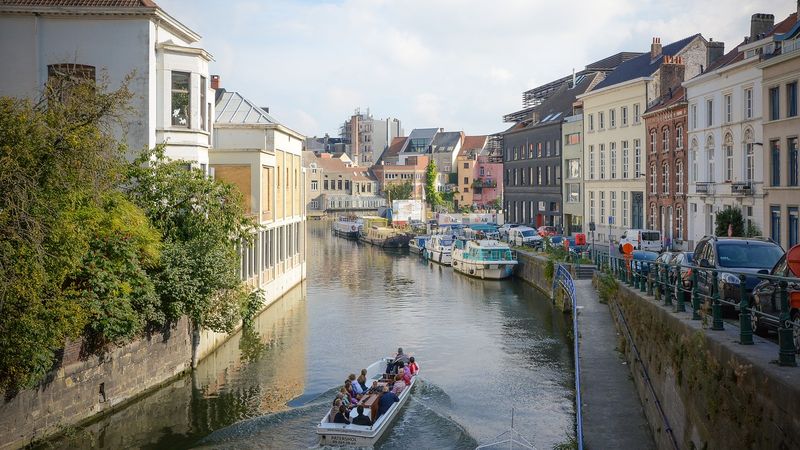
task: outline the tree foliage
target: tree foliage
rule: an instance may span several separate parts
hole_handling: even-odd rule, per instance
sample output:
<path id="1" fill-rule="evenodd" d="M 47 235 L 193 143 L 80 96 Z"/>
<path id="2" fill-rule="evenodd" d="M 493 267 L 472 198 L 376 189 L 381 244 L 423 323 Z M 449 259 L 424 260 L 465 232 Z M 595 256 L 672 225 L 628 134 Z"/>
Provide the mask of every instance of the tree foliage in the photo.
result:
<path id="1" fill-rule="evenodd" d="M 152 276 L 168 320 L 174 320 L 184 314 L 188 315 L 196 326 L 217 331 L 231 331 L 241 319 L 247 304 L 249 291 L 239 278 L 240 261 L 239 244 L 251 242 L 256 223 L 246 216 L 241 195 L 233 185 L 209 178 L 200 170 L 187 169 L 188 162 L 168 160 L 161 146 L 140 155 L 128 168 L 129 194 L 134 202 L 143 209 L 152 223 L 161 233 L 163 244 L 161 263 Z"/>
<path id="2" fill-rule="evenodd" d="M 425 188 L 426 200 L 433 210 L 438 206 L 442 205 L 443 203 L 441 195 L 436 188 L 436 183 L 438 176 L 437 166 L 435 162 L 432 158 L 428 164 L 426 170 L 426 179 Z"/>
<path id="3" fill-rule="evenodd" d="M 413 192 L 413 184 L 409 181 L 402 183 L 395 183 L 387 184 L 384 188 L 384 192 L 386 195 L 387 199 L 396 200 L 404 200 L 411 199 Z"/>
<path id="4" fill-rule="evenodd" d="M 733 236 L 741 237 L 745 236 L 745 223 L 740 209 L 736 208 L 726 208 L 721 211 L 718 211 L 715 215 L 716 220 L 715 235 L 720 236 L 728 236 L 728 231 L 729 225 L 732 226 Z"/>

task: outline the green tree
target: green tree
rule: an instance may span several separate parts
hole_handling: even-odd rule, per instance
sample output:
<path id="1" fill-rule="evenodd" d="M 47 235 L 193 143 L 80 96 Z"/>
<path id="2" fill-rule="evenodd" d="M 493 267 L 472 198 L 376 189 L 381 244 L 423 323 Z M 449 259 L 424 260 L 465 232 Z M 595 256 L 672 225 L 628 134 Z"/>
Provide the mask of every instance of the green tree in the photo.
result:
<path id="1" fill-rule="evenodd" d="M 393 200 L 406 200 L 411 198 L 413 193 L 413 184 L 410 182 L 406 182 L 402 183 L 395 183 L 387 184 L 384 189 L 384 192 L 387 198 Z"/>
<path id="2" fill-rule="evenodd" d="M 741 237 L 745 235 L 745 226 L 743 217 L 740 209 L 736 208 L 726 208 L 715 213 L 716 223 L 715 234 L 718 236 L 727 236 L 729 226 L 732 226 L 733 236 Z"/>
<path id="3" fill-rule="evenodd" d="M 161 146 L 141 154 L 128 168 L 129 195 L 144 211 L 161 234 L 163 246 L 160 266 L 152 274 L 167 319 L 174 320 L 184 314 L 188 315 L 194 324 L 195 331 L 204 328 L 220 332 L 230 332 L 239 322 L 248 308 L 249 290 L 241 280 L 238 272 L 241 262 L 239 246 L 251 244 L 256 223 L 246 215 L 241 194 L 233 185 L 209 178 L 200 170 L 187 169 L 187 162 L 168 160 Z"/>
<path id="4" fill-rule="evenodd" d="M 428 164 L 426 170 L 426 178 L 425 189 L 426 199 L 431 208 L 434 209 L 443 203 L 441 195 L 436 188 L 436 183 L 438 176 L 437 166 L 435 162 L 432 158 Z"/>

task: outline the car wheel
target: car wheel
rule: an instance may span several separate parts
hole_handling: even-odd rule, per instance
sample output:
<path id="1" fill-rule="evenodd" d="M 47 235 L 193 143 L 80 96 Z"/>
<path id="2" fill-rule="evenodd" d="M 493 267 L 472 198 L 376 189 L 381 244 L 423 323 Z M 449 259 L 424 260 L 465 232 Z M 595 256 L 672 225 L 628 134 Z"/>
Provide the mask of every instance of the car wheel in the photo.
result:
<path id="1" fill-rule="evenodd" d="M 796 352 L 800 352 L 800 310 L 795 309 L 791 313 L 790 317 L 793 324 L 793 335 L 795 347 Z"/>

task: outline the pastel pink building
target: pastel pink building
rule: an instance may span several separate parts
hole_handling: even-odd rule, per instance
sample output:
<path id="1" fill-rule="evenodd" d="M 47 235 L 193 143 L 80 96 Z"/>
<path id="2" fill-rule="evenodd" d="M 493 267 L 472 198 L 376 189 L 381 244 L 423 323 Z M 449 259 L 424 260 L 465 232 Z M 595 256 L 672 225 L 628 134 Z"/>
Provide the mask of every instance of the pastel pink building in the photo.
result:
<path id="1" fill-rule="evenodd" d="M 455 208 L 468 207 L 479 209 L 498 209 L 494 207 L 502 204 L 502 198 L 503 184 L 502 179 L 503 171 L 502 156 L 492 154 L 486 150 L 487 136 L 466 136 L 462 148 L 457 159 L 457 176 L 456 191 L 454 195 Z"/>

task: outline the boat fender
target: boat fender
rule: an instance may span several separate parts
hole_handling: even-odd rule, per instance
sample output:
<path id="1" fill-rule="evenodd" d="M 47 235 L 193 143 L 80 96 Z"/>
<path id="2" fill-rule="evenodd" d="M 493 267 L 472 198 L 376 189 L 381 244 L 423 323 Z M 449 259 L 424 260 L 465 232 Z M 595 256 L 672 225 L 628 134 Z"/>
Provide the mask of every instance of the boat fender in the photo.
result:
<path id="1" fill-rule="evenodd" d="M 472 269 L 470 269 L 469 272 L 471 275 L 474 274 L 474 270 Z"/>

